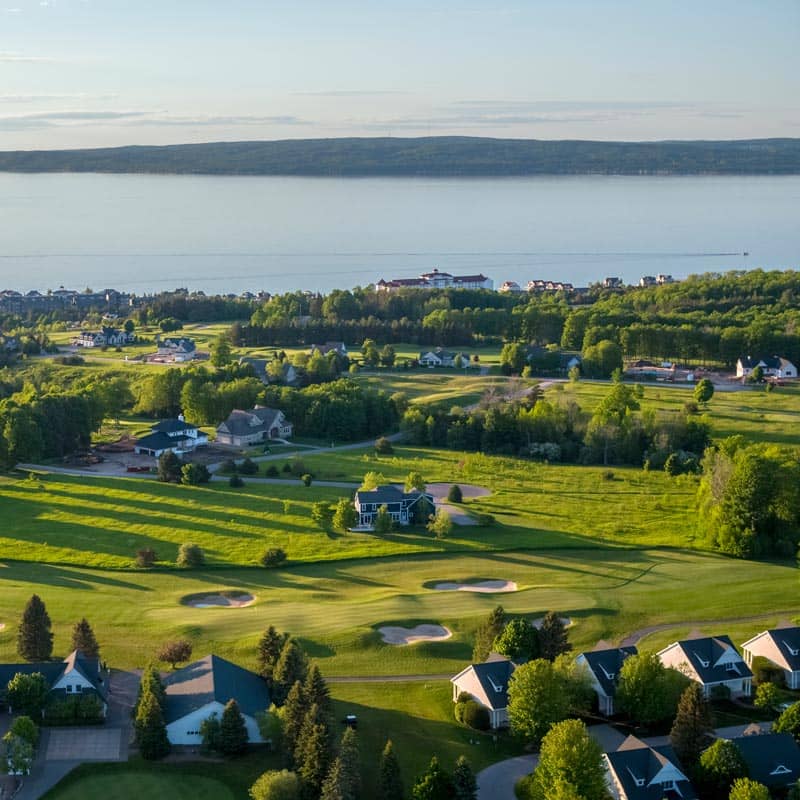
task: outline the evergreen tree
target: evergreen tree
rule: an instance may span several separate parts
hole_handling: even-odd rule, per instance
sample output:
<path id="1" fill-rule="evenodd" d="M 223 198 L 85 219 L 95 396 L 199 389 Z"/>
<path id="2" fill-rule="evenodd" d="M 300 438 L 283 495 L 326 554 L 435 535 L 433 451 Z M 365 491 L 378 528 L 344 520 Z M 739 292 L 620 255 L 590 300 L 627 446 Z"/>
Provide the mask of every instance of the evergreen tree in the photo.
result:
<path id="1" fill-rule="evenodd" d="M 140 699 L 134 725 L 137 746 L 142 757 L 149 760 L 160 759 L 169 753 L 170 746 L 160 704 L 154 694 L 149 691 L 145 691 Z"/>
<path id="2" fill-rule="evenodd" d="M 322 789 L 321 800 L 356 800 L 360 797 L 361 787 L 359 755 L 356 732 L 351 728 L 347 728 L 342 738 L 338 756 L 335 758 Z"/>
<path id="3" fill-rule="evenodd" d="M 308 672 L 307 660 L 304 652 L 295 638 L 289 638 L 283 647 L 273 673 L 273 699 L 276 705 L 282 705 L 286 698 L 290 689 L 296 681 L 304 682 Z"/>
<path id="4" fill-rule="evenodd" d="M 172 450 L 166 450 L 159 456 L 158 463 L 158 480 L 164 482 L 172 482 L 176 483 L 180 481 L 182 476 L 182 462 Z"/>
<path id="5" fill-rule="evenodd" d="M 283 742 L 288 762 L 293 762 L 294 754 L 309 706 L 306 697 L 303 686 L 300 682 L 296 681 L 289 692 L 284 705 L 280 710 L 280 714 L 283 724 Z"/>
<path id="6" fill-rule="evenodd" d="M 429 767 L 417 780 L 412 789 L 412 800 L 451 800 L 453 786 L 450 778 L 440 765 L 436 756 L 431 759 Z"/>
<path id="7" fill-rule="evenodd" d="M 713 730 L 713 721 L 709 704 L 703 695 L 701 686 L 694 681 L 684 690 L 679 702 L 675 719 L 670 734 L 670 742 L 680 762 L 687 768 L 691 768 L 698 763 L 701 754 L 711 741 Z"/>
<path id="8" fill-rule="evenodd" d="M 555 612 L 549 611 L 545 616 L 540 627 L 539 638 L 541 657 L 553 662 L 560 655 L 569 651 L 572 647 L 569 643 L 566 629 L 562 620 Z"/>
<path id="9" fill-rule="evenodd" d="M 458 758 L 453 774 L 452 779 L 454 789 L 453 800 L 476 800 L 477 794 L 477 784 L 475 776 L 466 758 L 463 755 Z"/>
<path id="10" fill-rule="evenodd" d="M 379 800 L 404 800 L 404 788 L 399 764 L 391 740 L 387 740 L 386 744 L 381 757 L 379 771 Z"/>
<path id="11" fill-rule="evenodd" d="M 90 658 L 99 658 L 99 646 L 92 628 L 86 618 L 82 618 L 79 622 L 75 624 L 72 634 L 72 649 L 81 651 L 86 656 Z"/>
<path id="12" fill-rule="evenodd" d="M 318 666 L 315 663 L 310 669 L 304 685 L 304 692 L 308 707 L 316 703 L 322 712 L 330 716 L 332 713 L 332 706 L 330 698 L 330 692 Z"/>
<path id="13" fill-rule="evenodd" d="M 312 705 L 307 714 L 300 734 L 295 752 L 295 760 L 297 767 L 297 773 L 301 779 L 303 797 L 307 800 L 315 800 L 319 798 L 323 782 L 328 772 L 331 761 L 331 745 L 329 728 L 326 719 L 317 705 Z"/>
<path id="14" fill-rule="evenodd" d="M 147 692 L 152 692 L 163 711 L 166 699 L 166 693 L 158 671 L 154 664 L 150 663 L 145 667 L 140 681 L 136 703 L 132 713 L 135 718 L 142 698 Z"/>
<path id="15" fill-rule="evenodd" d="M 490 614 L 488 618 L 480 625 L 476 632 L 475 641 L 473 652 L 473 661 L 477 663 L 485 661 L 492 649 L 495 640 L 502 632 L 506 623 L 506 617 L 505 612 L 502 606 L 498 605 Z"/>
<path id="16" fill-rule="evenodd" d="M 18 632 L 18 654 L 27 661 L 45 661 L 51 658 L 53 647 L 53 635 L 51 631 L 51 621 L 44 604 L 38 595 L 34 594 L 29 600 L 24 610 Z"/>
<path id="17" fill-rule="evenodd" d="M 246 750 L 249 739 L 245 720 L 235 699 L 231 699 L 225 706 L 220 723 L 218 750 L 225 755 L 239 755 Z"/>
<path id="18" fill-rule="evenodd" d="M 257 657 L 259 674 L 271 685 L 274 669 L 280 657 L 282 649 L 289 637 L 287 633 L 279 633 L 272 624 L 263 634 L 257 646 Z"/>

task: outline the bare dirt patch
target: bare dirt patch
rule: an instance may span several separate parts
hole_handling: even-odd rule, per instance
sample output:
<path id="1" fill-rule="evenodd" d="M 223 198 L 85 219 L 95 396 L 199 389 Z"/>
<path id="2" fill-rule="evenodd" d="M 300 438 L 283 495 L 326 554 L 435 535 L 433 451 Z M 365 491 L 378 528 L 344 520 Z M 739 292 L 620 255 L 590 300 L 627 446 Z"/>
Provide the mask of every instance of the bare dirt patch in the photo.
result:
<path id="1" fill-rule="evenodd" d="M 253 604 L 256 598 L 252 595 L 244 592 L 223 590 L 219 592 L 189 595 L 181 599 L 181 603 L 196 608 L 236 608 L 245 607 Z"/>
<path id="2" fill-rule="evenodd" d="M 570 627 L 574 622 L 568 617 L 561 617 L 560 619 L 565 628 Z M 532 623 L 533 627 L 540 629 L 545 618 L 543 617 L 533 620 Z"/>
<path id="3" fill-rule="evenodd" d="M 517 583 L 512 581 L 496 580 L 483 580 L 483 581 L 459 583 L 460 582 L 439 582 L 432 585 L 431 588 L 437 591 L 461 591 L 481 593 L 491 593 L 514 592 L 518 589 Z"/>
<path id="4" fill-rule="evenodd" d="M 384 642 L 394 645 L 406 645 L 424 641 L 442 641 L 448 639 L 452 636 L 452 632 L 444 626 L 433 624 L 422 624 L 411 628 L 407 628 L 399 626 L 383 626 L 378 629 Z"/>

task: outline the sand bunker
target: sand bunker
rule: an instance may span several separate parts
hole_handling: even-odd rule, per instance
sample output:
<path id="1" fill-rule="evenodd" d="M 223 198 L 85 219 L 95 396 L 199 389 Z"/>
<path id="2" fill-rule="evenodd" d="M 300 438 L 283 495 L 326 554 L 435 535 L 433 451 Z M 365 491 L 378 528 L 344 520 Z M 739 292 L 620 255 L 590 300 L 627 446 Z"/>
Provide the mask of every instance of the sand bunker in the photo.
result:
<path id="1" fill-rule="evenodd" d="M 4 630 L 6 626 L 5 623 L 0 623 L 0 631 Z"/>
<path id="2" fill-rule="evenodd" d="M 560 619 L 565 628 L 570 627 L 573 623 L 572 618 L 565 617 L 561 617 Z M 543 617 L 531 621 L 534 628 L 540 629 L 545 618 Z"/>
<path id="3" fill-rule="evenodd" d="M 486 580 L 472 583 L 441 582 L 435 584 L 432 588 L 438 591 L 462 591 L 482 593 L 490 593 L 513 592 L 517 591 L 518 587 L 516 582 L 499 580 Z"/>
<path id="4" fill-rule="evenodd" d="M 424 624 L 411 628 L 392 626 L 384 626 L 378 629 L 384 642 L 394 645 L 406 645 L 422 641 L 440 641 L 448 639 L 452 636 L 452 632 L 443 626 L 434 624 Z"/>
<path id="5" fill-rule="evenodd" d="M 195 608 L 204 608 L 227 607 L 237 608 L 251 605 L 256 601 L 253 595 L 243 592 L 231 592 L 225 591 L 216 593 L 193 595 L 183 598 L 182 603 Z"/>

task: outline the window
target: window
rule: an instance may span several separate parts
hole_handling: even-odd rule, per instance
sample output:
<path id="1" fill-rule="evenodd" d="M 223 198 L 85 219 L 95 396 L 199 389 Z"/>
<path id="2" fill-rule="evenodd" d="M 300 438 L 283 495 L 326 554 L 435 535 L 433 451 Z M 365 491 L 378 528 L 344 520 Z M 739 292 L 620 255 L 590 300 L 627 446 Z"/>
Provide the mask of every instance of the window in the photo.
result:
<path id="1" fill-rule="evenodd" d="M 73 686 L 70 684 L 69 683 L 66 687 L 66 693 L 68 693 L 68 694 L 73 692 Z"/>

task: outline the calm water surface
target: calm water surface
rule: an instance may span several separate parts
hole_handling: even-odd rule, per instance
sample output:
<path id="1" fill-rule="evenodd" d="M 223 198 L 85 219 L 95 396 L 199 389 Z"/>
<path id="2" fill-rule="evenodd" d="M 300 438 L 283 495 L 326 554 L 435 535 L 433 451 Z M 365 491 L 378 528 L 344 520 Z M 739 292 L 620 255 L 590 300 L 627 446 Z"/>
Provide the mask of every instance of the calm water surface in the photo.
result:
<path id="1" fill-rule="evenodd" d="M 316 290 L 365 285 L 383 277 L 408 277 L 435 267 L 461 273 L 483 272 L 496 281 L 553 278 L 583 285 L 611 274 L 635 282 L 642 274 L 670 273 L 679 278 L 691 273 L 756 267 L 783 268 L 800 266 L 800 177 L 561 177 L 502 179 L 369 179 L 104 175 L 0 175 L 0 288 L 116 288 L 140 292 L 182 287 L 209 292 Z"/>

